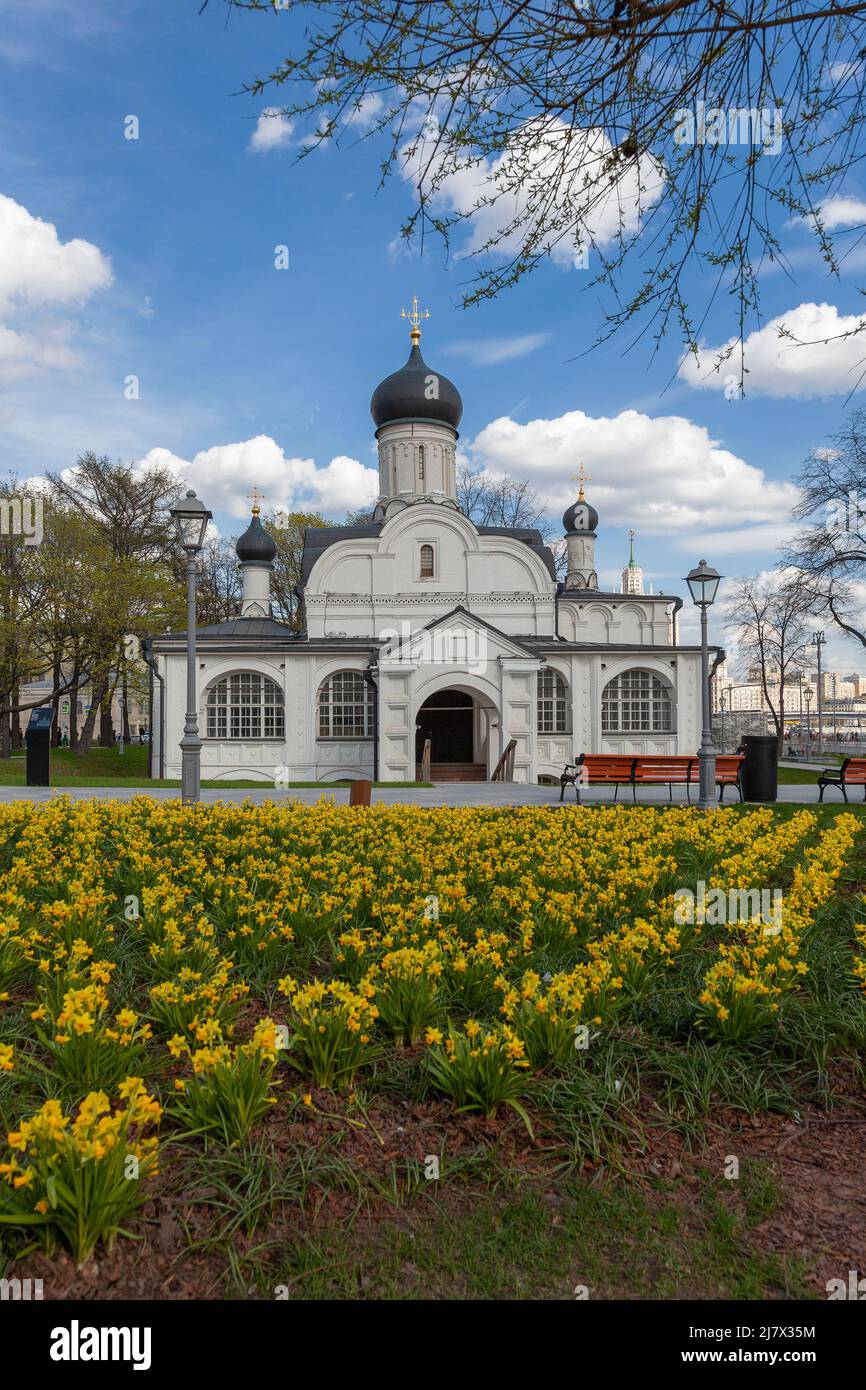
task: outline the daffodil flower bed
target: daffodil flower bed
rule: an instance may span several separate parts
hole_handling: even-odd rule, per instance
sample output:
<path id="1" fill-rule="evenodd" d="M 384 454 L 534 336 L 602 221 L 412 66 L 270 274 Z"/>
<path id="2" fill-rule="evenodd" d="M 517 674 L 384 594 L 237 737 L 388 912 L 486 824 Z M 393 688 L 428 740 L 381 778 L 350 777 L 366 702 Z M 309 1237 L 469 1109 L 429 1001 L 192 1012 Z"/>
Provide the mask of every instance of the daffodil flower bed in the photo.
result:
<path id="1" fill-rule="evenodd" d="M 224 1041 L 217 1020 L 200 1025 L 196 1030 L 198 1046 L 193 1047 L 182 1037 L 173 1038 L 168 1045 L 172 1056 L 178 1057 L 187 1054 L 193 1075 L 190 1079 L 176 1078 L 175 1085 L 178 1095 L 172 1110 L 188 1134 L 216 1133 L 229 1145 L 242 1141 L 276 1098 L 272 1094 L 274 1068 L 277 1060 L 276 1026 L 271 1019 L 264 1019 L 257 1025 L 250 1041 L 233 1047 Z"/>
<path id="2" fill-rule="evenodd" d="M 140 1078 L 130 1077 L 118 1088 L 119 1101 L 114 1108 L 105 1092 L 91 1092 L 81 1103 L 74 1119 L 63 1111 L 59 1102 L 51 1099 L 7 1137 L 11 1157 L 0 1164 L 0 1223 L 34 1228 L 49 1254 L 61 1237 L 80 1264 L 89 1259 L 100 1240 L 109 1246 L 145 1197 L 144 1184 L 157 1173 L 157 1137 L 145 1133 L 159 1123 L 161 1106 L 148 1094 Z"/>
<path id="3" fill-rule="evenodd" d="M 783 1029 L 786 1010 L 810 999 L 810 946 L 852 863 L 862 822 L 847 811 L 825 820 L 808 810 L 780 818 L 772 809 L 604 808 L 425 809 L 377 806 L 362 815 L 332 805 L 200 806 L 192 813 L 177 802 L 72 803 L 59 798 L 43 804 L 0 806 L 0 1116 L 9 1139 L 0 1149 L 0 1213 L 5 1224 L 33 1225 L 48 1240 L 63 1239 L 80 1259 L 121 1230 L 156 1168 L 155 1141 L 140 1134 L 164 1106 L 163 1133 L 200 1144 L 254 1142 L 258 1125 L 279 1123 L 294 1085 L 344 1091 L 372 1084 L 391 1065 L 412 1071 L 415 1098 L 446 1096 L 457 1110 L 492 1115 L 509 1106 L 529 1121 L 533 1086 L 587 1068 L 591 1039 L 641 1034 L 671 998 L 677 1022 L 670 1046 L 687 1045 L 692 1034 L 717 1047 L 740 1046 Z M 701 881 L 722 892 L 771 886 L 784 892 L 778 931 L 760 918 L 714 922 L 706 915 L 682 922 L 675 911 L 677 894 Z M 861 1007 L 866 978 L 866 910 L 838 948 L 850 953 L 850 1009 Z M 134 1186 L 118 1188 L 116 1167 L 126 1155 L 140 1162 Z"/>

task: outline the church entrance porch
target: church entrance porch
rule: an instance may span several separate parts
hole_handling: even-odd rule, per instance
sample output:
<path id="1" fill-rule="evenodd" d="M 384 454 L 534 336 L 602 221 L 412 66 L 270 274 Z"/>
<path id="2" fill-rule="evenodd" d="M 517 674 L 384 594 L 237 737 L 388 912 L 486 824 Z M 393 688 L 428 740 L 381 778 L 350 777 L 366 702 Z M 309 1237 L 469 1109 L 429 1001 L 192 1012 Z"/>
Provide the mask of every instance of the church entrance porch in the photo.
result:
<path id="1" fill-rule="evenodd" d="M 420 780 L 426 741 L 430 741 L 430 780 L 435 781 L 483 781 L 487 779 L 487 711 L 477 703 L 472 694 L 456 688 L 447 688 L 428 697 L 419 708 L 416 720 L 416 774 Z"/>

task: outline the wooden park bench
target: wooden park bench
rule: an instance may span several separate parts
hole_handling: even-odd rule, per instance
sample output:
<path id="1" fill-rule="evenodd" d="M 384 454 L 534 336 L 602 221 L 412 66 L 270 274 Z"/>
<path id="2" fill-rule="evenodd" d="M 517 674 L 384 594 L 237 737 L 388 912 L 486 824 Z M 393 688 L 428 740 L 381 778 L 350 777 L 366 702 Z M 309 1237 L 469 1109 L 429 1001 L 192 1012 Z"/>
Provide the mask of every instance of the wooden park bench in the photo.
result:
<path id="1" fill-rule="evenodd" d="M 615 785 L 615 800 L 620 785 L 631 785 L 633 768 L 635 760 L 634 755 L 593 755 L 581 754 L 575 764 L 567 764 L 560 778 L 561 788 L 560 802 L 564 799 L 565 786 L 570 783 L 575 786 L 576 800 L 580 803 L 580 786 L 594 784 Z"/>
<path id="2" fill-rule="evenodd" d="M 565 786 L 570 783 L 575 786 L 576 800 L 580 803 L 580 785 L 614 784 L 616 801 L 619 785 L 631 785 L 635 804 L 638 785 L 668 785 L 670 801 L 673 785 L 685 785 L 689 802 L 691 786 L 699 784 L 699 758 L 689 755 L 600 755 L 582 754 L 576 763 L 567 765 L 560 779 L 561 787 L 560 801 L 564 799 Z M 744 758 L 742 754 L 716 756 L 715 784 L 719 789 L 719 801 L 723 801 L 724 791 L 727 786 L 735 786 L 742 802 L 740 772 Z"/>
<path id="3" fill-rule="evenodd" d="M 864 800 L 866 800 L 866 757 L 847 757 L 838 768 L 825 768 L 820 774 L 817 780 L 817 784 L 819 788 L 819 802 L 823 802 L 824 792 L 827 787 L 835 787 L 842 791 L 844 799 L 848 801 L 847 788 L 853 786 L 864 786 Z"/>

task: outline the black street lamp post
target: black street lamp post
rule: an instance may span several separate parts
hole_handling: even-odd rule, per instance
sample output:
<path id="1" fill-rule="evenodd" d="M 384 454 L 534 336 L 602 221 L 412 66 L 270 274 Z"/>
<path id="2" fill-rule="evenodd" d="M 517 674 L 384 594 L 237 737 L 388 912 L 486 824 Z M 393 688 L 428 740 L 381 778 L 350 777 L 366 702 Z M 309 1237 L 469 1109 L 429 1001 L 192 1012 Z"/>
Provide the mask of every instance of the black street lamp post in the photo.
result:
<path id="1" fill-rule="evenodd" d="M 201 740 L 199 736 L 196 657 L 196 559 L 202 548 L 208 523 L 213 515 L 196 496 L 194 491 L 188 491 L 185 498 L 169 510 L 175 521 L 178 538 L 186 556 L 187 576 L 187 705 L 183 737 L 180 744 L 182 755 L 182 805 L 195 805 L 200 799 L 200 780 Z"/>
<path id="2" fill-rule="evenodd" d="M 700 809 L 710 809 L 714 804 L 716 751 L 712 742 L 710 691 L 709 684 L 709 657 L 707 627 L 707 609 L 714 602 L 721 576 L 702 559 L 698 566 L 690 571 L 686 578 L 693 601 L 701 609 L 701 684 L 702 706 L 702 738 L 698 755 L 699 763 L 699 794 L 698 805 Z"/>

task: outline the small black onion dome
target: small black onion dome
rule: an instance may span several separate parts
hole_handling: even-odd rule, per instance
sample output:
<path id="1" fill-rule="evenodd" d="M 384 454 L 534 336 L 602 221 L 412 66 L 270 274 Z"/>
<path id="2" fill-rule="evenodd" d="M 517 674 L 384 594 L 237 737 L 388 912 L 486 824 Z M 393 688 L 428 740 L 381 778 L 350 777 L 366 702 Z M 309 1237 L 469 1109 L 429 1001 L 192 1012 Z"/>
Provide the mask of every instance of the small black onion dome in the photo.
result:
<path id="1" fill-rule="evenodd" d="M 566 533 L 595 531 L 598 525 L 599 517 L 597 511 L 586 500 L 581 493 L 578 500 L 568 508 L 563 517 L 563 523 Z"/>
<path id="2" fill-rule="evenodd" d="M 425 362 L 417 343 L 413 343 L 408 360 L 401 369 L 387 377 L 378 385 L 372 395 L 370 409 L 377 428 L 391 421 L 403 419 L 418 419 L 440 421 L 451 426 L 456 430 L 462 417 L 463 405 L 459 391 L 448 378 L 430 368 Z M 429 377 L 436 377 L 436 398 L 429 398 Z"/>
<path id="3" fill-rule="evenodd" d="M 240 562 L 272 563 L 277 553 L 276 543 L 262 525 L 257 508 L 253 514 L 249 527 L 239 538 L 236 543 L 236 553 Z"/>

